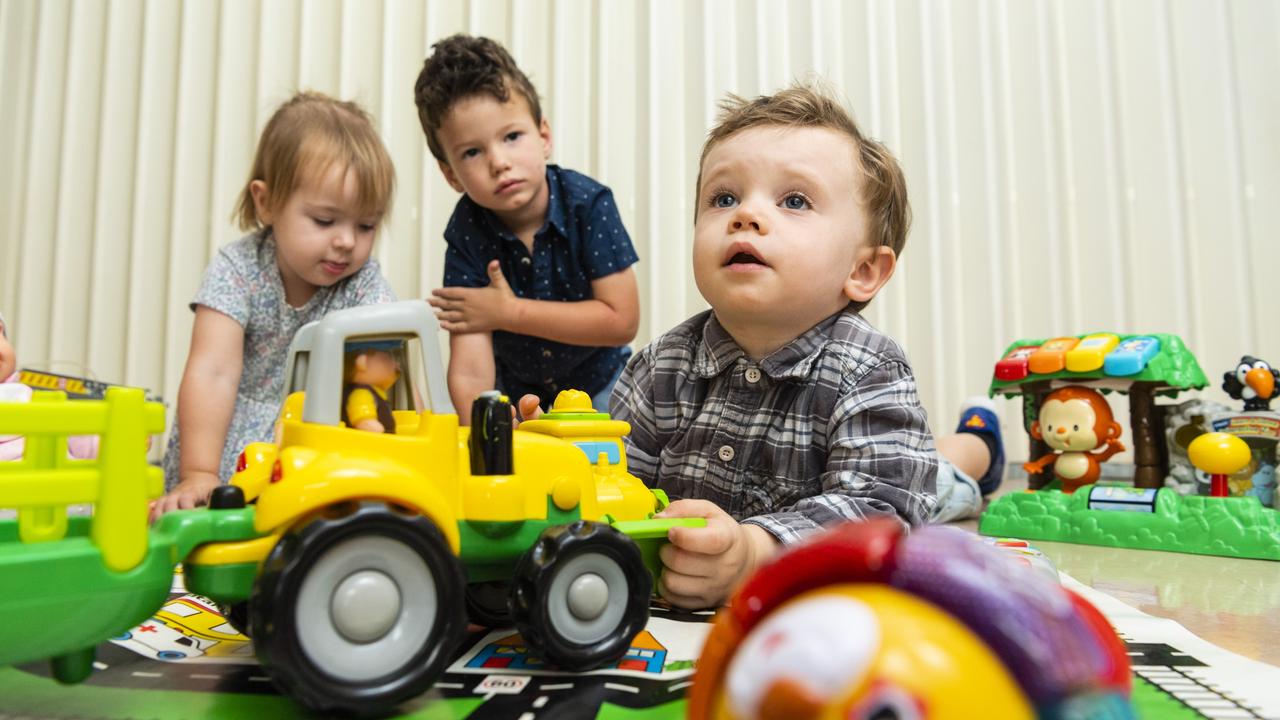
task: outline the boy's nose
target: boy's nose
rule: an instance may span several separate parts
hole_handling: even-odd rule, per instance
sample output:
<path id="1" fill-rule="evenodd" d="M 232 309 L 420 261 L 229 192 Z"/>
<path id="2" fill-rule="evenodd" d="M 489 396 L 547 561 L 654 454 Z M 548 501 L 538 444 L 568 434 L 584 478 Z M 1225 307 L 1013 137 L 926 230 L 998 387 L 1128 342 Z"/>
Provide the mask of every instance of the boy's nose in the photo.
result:
<path id="1" fill-rule="evenodd" d="M 511 164 L 506 154 L 501 152 L 491 152 L 490 159 L 491 170 L 495 176 L 500 174 L 510 168 Z"/>
<path id="2" fill-rule="evenodd" d="M 763 217 L 759 214 L 754 212 L 746 205 L 742 205 L 732 217 L 730 223 L 730 232 L 745 231 L 750 230 L 763 235 L 768 234 L 768 228 Z"/>

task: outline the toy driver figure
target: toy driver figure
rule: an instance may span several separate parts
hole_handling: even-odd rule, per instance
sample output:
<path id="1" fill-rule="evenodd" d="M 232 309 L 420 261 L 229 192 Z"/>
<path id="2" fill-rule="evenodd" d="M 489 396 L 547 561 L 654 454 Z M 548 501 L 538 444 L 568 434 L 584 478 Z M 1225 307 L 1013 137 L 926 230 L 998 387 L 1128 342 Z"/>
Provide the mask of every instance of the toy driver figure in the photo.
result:
<path id="1" fill-rule="evenodd" d="M 401 365 L 391 351 L 401 346 L 398 341 L 385 342 L 349 343 L 346 367 L 344 374 L 344 398 L 342 406 L 342 420 L 350 427 L 371 432 L 395 433 L 396 425 L 388 392 L 399 378 Z"/>

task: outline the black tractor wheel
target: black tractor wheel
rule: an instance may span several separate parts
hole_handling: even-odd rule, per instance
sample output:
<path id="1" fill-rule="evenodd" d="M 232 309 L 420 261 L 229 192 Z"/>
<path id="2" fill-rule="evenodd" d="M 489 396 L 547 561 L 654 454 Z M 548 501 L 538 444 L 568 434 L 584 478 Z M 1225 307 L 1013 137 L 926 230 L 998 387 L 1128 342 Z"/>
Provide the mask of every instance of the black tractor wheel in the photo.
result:
<path id="1" fill-rule="evenodd" d="M 512 622 L 509 601 L 511 587 L 509 582 L 497 581 L 489 581 L 469 584 L 466 590 L 466 605 L 469 621 L 478 625 L 491 628 L 512 627 Z"/>
<path id="2" fill-rule="evenodd" d="M 515 623 L 527 644 L 547 661 L 563 669 L 581 671 L 607 665 L 624 656 L 634 638 L 646 626 L 653 581 L 634 541 L 606 524 L 580 521 L 567 525 L 547 529 L 517 565 L 511 604 Z"/>
<path id="3" fill-rule="evenodd" d="M 243 635 L 251 638 L 251 629 L 249 600 L 232 603 L 219 603 L 218 608 L 228 622 Z"/>
<path id="4" fill-rule="evenodd" d="M 267 557 L 252 596 L 251 630 L 260 662 L 280 688 L 301 704 L 316 711 L 367 715 L 386 714 L 396 705 L 427 690 L 441 672 L 465 632 L 464 575 L 440 530 L 425 517 L 400 511 L 380 502 L 363 502 L 315 514 L 286 533 Z"/>

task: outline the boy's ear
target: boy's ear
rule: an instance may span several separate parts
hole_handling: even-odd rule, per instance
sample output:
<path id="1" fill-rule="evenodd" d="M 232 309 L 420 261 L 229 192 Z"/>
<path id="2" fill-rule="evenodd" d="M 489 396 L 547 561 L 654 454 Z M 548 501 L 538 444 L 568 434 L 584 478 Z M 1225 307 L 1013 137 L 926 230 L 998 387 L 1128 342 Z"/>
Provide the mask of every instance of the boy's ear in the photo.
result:
<path id="1" fill-rule="evenodd" d="M 845 294 L 850 300 L 861 303 L 869 302 L 892 276 L 896 267 L 896 254 L 893 249 L 886 246 L 877 246 L 860 252 L 853 268 L 844 286 Z"/>
<path id="2" fill-rule="evenodd" d="M 541 121 L 539 129 L 539 135 L 542 140 L 544 147 L 544 159 L 549 159 L 551 154 L 553 145 L 552 134 L 548 119 L 544 116 Z"/>
<path id="3" fill-rule="evenodd" d="M 268 199 L 268 189 L 264 181 L 256 179 L 250 182 L 249 188 L 254 204 L 255 212 L 260 223 L 264 227 L 272 225 L 272 214 Z"/>
<path id="4" fill-rule="evenodd" d="M 447 183 L 456 191 L 462 193 L 466 192 L 458 180 L 456 175 L 449 164 L 442 160 L 438 160 L 438 165 Z"/>

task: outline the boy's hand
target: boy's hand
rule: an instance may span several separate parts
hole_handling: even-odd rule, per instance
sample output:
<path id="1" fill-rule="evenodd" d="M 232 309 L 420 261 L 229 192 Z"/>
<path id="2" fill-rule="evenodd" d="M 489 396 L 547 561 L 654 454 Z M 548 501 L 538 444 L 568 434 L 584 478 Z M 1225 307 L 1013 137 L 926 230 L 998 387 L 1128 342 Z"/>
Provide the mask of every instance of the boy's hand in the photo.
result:
<path id="1" fill-rule="evenodd" d="M 149 522 L 154 523 L 162 514 L 181 509 L 190 509 L 207 504 L 213 490 L 221 484 L 216 474 L 200 472 L 187 475 L 169 492 L 151 503 Z"/>
<path id="2" fill-rule="evenodd" d="M 497 260 L 492 260 L 488 266 L 490 285 L 480 288 L 448 287 L 435 289 L 427 302 L 436 309 L 441 328 L 451 333 L 473 333 L 497 330 L 508 330 L 514 325 L 511 321 L 517 298 L 507 283 Z"/>
<path id="3" fill-rule="evenodd" d="M 699 517 L 707 519 L 706 528 L 672 527 L 668 534 L 669 544 L 661 547 L 660 556 L 665 568 L 659 580 L 660 594 L 675 606 L 693 609 L 712 607 L 723 603 L 737 584 L 775 551 L 778 542 L 760 526 L 740 524 L 715 504 L 705 500 L 677 500 L 656 516 L 660 518 Z"/>
<path id="4" fill-rule="evenodd" d="M 543 414 L 538 396 L 531 394 L 526 394 L 519 399 L 518 404 L 518 411 L 517 422 L 536 419 Z"/>

